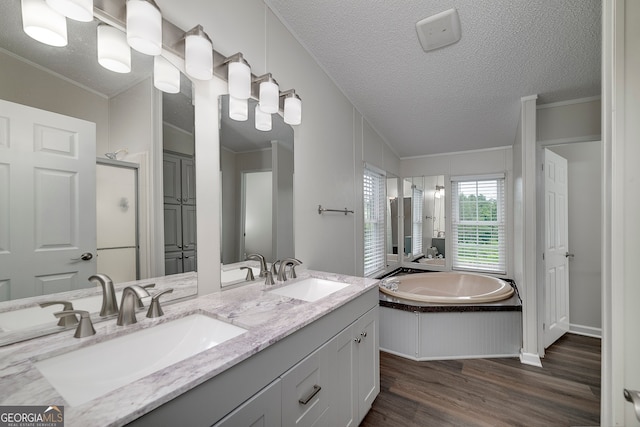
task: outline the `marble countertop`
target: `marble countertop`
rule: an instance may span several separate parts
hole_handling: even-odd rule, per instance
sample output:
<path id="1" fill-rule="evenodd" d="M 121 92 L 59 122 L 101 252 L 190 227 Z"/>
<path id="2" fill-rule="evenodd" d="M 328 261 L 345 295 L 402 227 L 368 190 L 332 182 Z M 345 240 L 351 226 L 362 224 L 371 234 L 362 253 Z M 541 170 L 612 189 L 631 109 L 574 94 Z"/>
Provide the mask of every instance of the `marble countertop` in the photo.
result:
<path id="1" fill-rule="evenodd" d="M 121 426 L 133 420 L 257 353 L 377 286 L 378 280 L 306 270 L 298 273 L 298 281 L 311 276 L 351 284 L 346 287 L 315 302 L 307 302 L 267 292 L 281 284 L 266 289 L 261 279 L 248 285 L 164 306 L 165 316 L 154 319 L 145 318 L 144 311 L 137 312 L 138 324 L 117 327 L 115 319 L 95 324 L 96 335 L 80 339 L 73 338 L 73 329 L 56 334 L 21 342 L 0 348 L 0 405 L 64 405 L 65 426 Z M 86 403 L 70 407 L 35 367 L 34 362 L 146 328 L 194 313 L 202 313 L 244 328 L 248 331 L 221 344 Z"/>

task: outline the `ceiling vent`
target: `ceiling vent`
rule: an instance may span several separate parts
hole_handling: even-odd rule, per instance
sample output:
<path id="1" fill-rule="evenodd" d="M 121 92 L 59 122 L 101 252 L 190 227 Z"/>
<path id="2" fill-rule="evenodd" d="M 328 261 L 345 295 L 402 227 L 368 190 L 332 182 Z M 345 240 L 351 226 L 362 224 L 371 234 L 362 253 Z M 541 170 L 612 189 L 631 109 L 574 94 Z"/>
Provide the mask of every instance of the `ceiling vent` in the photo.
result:
<path id="1" fill-rule="evenodd" d="M 461 33 L 459 17 L 456 8 L 451 9 L 423 19 L 416 24 L 416 30 L 422 47 L 425 52 L 437 49 L 455 43 L 460 40 Z"/>

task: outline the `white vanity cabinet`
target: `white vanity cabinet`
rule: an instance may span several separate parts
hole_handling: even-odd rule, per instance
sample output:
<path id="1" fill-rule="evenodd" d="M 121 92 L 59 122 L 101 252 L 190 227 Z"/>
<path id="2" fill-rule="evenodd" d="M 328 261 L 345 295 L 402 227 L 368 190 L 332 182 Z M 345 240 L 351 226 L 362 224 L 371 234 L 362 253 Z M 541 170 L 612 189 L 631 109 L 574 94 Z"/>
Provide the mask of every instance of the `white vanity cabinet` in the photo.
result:
<path id="1" fill-rule="evenodd" d="M 370 310 L 356 321 L 289 370 L 276 381 L 265 388 L 218 423 L 214 427 L 239 426 L 251 426 L 255 421 L 280 420 L 276 424 L 264 423 L 255 425 L 293 427 L 346 426 L 357 426 L 365 416 L 379 391 L 379 358 L 377 336 L 377 323 L 378 311 L 377 307 Z M 273 390 L 276 382 L 281 390 L 281 399 L 276 402 Z M 264 407 L 265 393 L 271 393 L 271 406 Z M 280 416 L 276 416 L 273 412 L 278 412 L 282 409 Z"/>
<path id="2" fill-rule="evenodd" d="M 363 419 L 379 391 L 378 314 L 378 289 L 375 287 L 290 335 L 132 422 L 136 426 L 181 425 L 228 427 L 233 426 L 341 426 L 356 426 Z"/>
<path id="3" fill-rule="evenodd" d="M 335 385 L 332 389 L 331 412 L 334 426 L 357 426 L 365 416 L 379 392 L 378 307 L 369 311 L 335 337 L 331 343 L 335 359 L 331 366 Z"/>

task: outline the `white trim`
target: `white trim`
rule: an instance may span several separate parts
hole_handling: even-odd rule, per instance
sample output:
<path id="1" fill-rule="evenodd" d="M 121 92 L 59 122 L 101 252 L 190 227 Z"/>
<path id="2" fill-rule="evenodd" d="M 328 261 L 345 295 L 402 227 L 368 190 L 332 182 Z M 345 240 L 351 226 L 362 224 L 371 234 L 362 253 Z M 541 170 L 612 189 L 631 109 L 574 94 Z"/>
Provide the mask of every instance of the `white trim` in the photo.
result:
<path id="1" fill-rule="evenodd" d="M 521 351 L 520 356 L 519 354 L 520 362 L 523 364 L 529 365 L 531 366 L 542 367 L 542 363 L 540 358 L 538 354 L 536 353 L 526 353 Z"/>
<path id="2" fill-rule="evenodd" d="M 400 161 L 401 160 L 421 159 L 425 158 L 447 156 L 461 154 L 465 154 L 474 153 L 496 151 L 503 150 L 507 150 L 512 148 L 512 144 L 508 146 L 503 146 L 486 148 L 478 149 L 467 150 L 463 150 L 452 152 L 442 153 L 438 153 L 423 155 L 403 157 L 400 157 Z"/>
<path id="3" fill-rule="evenodd" d="M 588 135 L 576 137 L 564 138 L 555 139 L 547 140 L 538 140 L 537 143 L 543 147 L 553 145 L 562 145 L 572 143 L 588 142 L 599 141 L 603 138 L 601 134 L 595 134 L 593 135 Z"/>
<path id="4" fill-rule="evenodd" d="M 541 109 L 557 107 L 577 104 L 591 102 L 596 101 L 601 99 L 601 95 L 595 95 L 597 96 L 587 97 L 581 98 L 545 104 L 537 105 L 537 110 Z"/>
<path id="5" fill-rule="evenodd" d="M 585 336 L 597 338 L 602 338 L 602 328 L 596 328 L 582 325 L 570 324 L 569 333 Z"/>

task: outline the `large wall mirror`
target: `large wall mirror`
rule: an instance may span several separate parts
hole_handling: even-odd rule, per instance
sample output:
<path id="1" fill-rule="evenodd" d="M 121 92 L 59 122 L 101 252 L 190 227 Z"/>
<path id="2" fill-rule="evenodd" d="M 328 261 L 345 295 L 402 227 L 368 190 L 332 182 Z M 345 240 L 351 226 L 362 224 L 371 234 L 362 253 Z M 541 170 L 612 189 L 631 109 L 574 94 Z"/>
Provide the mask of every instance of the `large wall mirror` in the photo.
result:
<path id="1" fill-rule="evenodd" d="M 2 107 L 0 130 L 0 310 L 9 301 L 55 294 L 97 287 L 86 279 L 92 274 L 105 273 L 117 282 L 151 278 L 195 269 L 195 260 L 183 261 L 182 270 L 168 266 L 165 244 L 178 244 L 181 257 L 195 255 L 195 200 L 180 202 L 180 214 L 186 223 L 172 235 L 162 235 L 168 229 L 163 212 L 163 157 L 165 152 L 194 161 L 194 118 L 191 82 L 183 75 L 180 94 L 164 94 L 153 87 L 153 58 L 132 51 L 131 73 L 113 73 L 97 63 L 96 34 L 99 21 L 85 23 L 67 20 L 69 42 L 66 47 L 53 47 L 37 42 L 25 34 L 22 28 L 21 0 L 7 0 L 0 3 L 0 100 Z M 21 153 L 15 154 L 18 124 L 32 127 L 42 116 L 44 125 L 35 125 L 36 131 L 22 131 L 29 138 L 26 146 L 36 147 L 41 156 L 60 163 L 34 163 Z M 83 166 L 79 173 L 62 170 L 70 159 Z M 193 285 L 189 293 L 197 293 L 194 271 L 185 274 Z M 81 136 L 74 140 L 77 124 Z M 119 222 L 119 216 L 127 217 L 127 223 Z M 192 246 L 182 251 L 184 241 Z M 23 183 L 14 177 L 27 177 Z"/>
<path id="2" fill-rule="evenodd" d="M 229 95 L 222 95 L 220 99 L 220 150 L 222 182 L 221 257 L 221 282 L 223 287 L 247 281 L 246 267 L 251 268 L 257 280 L 259 271 L 255 261 L 246 264 L 248 254 L 260 254 L 269 262 L 294 256 L 293 214 L 294 133 L 292 127 L 286 124 L 279 114 L 272 114 L 272 129 L 268 131 L 256 130 L 253 114 L 257 101 L 249 99 L 247 120 L 241 121 L 229 118 Z"/>
<path id="3" fill-rule="evenodd" d="M 446 264 L 446 205 L 445 178 L 442 174 L 437 176 L 424 176 L 405 178 L 403 182 L 404 208 L 404 246 L 405 260 L 414 263 L 437 269 L 444 268 Z"/>

